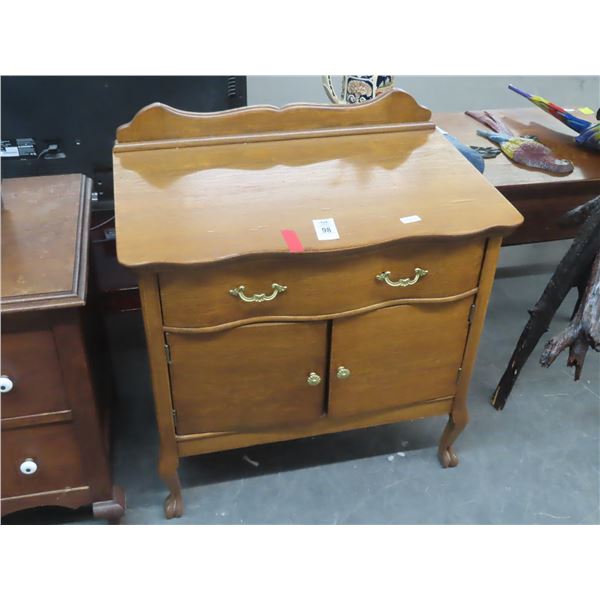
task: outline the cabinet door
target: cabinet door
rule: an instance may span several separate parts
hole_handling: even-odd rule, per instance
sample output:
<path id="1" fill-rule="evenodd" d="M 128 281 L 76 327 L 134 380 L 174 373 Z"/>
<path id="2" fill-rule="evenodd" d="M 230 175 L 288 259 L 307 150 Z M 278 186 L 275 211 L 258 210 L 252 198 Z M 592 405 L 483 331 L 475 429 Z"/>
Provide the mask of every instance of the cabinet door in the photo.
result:
<path id="1" fill-rule="evenodd" d="M 329 414 L 335 417 L 344 417 L 400 407 L 405 405 L 454 395 L 459 367 L 461 363 L 468 330 L 468 319 L 472 298 L 450 303 L 405 305 L 378 310 L 367 314 L 333 322 L 330 371 L 330 391 Z"/>
<path id="2" fill-rule="evenodd" d="M 173 403 L 176 410 L 176 429 L 179 434 L 231 431 L 243 432 L 292 425 L 318 419 L 324 412 L 326 373 L 327 323 L 302 323 L 249 325 L 218 333 L 194 335 L 169 333 L 167 337 L 171 355 L 170 373 Z"/>

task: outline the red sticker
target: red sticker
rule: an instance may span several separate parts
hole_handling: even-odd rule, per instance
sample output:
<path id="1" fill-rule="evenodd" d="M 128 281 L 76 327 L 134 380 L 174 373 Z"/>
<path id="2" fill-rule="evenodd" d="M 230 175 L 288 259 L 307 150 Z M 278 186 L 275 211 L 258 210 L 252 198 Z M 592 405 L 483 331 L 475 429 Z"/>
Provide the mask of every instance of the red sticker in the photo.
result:
<path id="1" fill-rule="evenodd" d="M 294 253 L 303 252 L 304 248 L 298 236 L 294 230 L 281 230 L 282 235 L 287 245 L 290 252 Z"/>

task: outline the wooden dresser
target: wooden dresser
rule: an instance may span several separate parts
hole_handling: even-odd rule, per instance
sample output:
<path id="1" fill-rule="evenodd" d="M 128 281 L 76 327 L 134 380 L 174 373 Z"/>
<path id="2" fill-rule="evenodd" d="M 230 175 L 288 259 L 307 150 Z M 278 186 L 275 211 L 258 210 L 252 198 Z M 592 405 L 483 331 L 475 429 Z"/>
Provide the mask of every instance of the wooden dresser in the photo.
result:
<path id="1" fill-rule="evenodd" d="M 261 106 L 210 114 L 185 113 L 156 103 L 141 110 L 130 123 L 118 129 L 114 155 L 118 260 L 138 272 L 160 436 L 159 472 L 170 491 L 165 504 L 167 518 L 182 515 L 183 505 L 177 470 L 179 457 L 436 415 L 450 415 L 439 445 L 439 457 L 444 467 L 459 463 L 451 446 L 467 422 L 467 390 L 492 284 L 501 238 L 521 223 L 521 215 L 434 129 L 429 111 L 398 90 L 361 106 L 290 105 L 281 109 Z"/>
<path id="2" fill-rule="evenodd" d="M 122 490 L 112 486 L 105 426 L 101 423 L 102 412 L 95 394 L 84 331 L 85 315 L 81 312 L 86 299 L 91 183 L 89 178 L 78 174 L 8 179 L 2 182 L 2 350 L 1 377 L 2 515 L 27 508 L 49 505 L 75 508 L 92 503 L 94 516 L 117 523 L 123 512 L 125 504 Z"/>

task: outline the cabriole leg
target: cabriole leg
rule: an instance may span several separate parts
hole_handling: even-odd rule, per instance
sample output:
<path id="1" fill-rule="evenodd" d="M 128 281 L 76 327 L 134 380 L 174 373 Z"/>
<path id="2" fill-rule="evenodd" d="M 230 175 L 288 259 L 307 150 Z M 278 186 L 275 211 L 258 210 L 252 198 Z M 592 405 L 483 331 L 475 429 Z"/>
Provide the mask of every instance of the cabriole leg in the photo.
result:
<path id="1" fill-rule="evenodd" d="M 441 437 L 438 452 L 438 457 L 443 468 L 454 467 L 458 465 L 459 461 L 458 457 L 454 451 L 452 445 L 466 426 L 468 422 L 468 417 L 466 414 L 462 415 L 451 414 Z"/>
<path id="2" fill-rule="evenodd" d="M 159 475 L 169 489 L 170 493 L 165 500 L 164 505 L 165 515 L 167 519 L 182 516 L 184 511 L 181 488 L 177 470 L 178 468 L 178 460 L 176 456 L 174 460 L 172 457 L 167 458 L 161 456 L 159 467 Z"/>

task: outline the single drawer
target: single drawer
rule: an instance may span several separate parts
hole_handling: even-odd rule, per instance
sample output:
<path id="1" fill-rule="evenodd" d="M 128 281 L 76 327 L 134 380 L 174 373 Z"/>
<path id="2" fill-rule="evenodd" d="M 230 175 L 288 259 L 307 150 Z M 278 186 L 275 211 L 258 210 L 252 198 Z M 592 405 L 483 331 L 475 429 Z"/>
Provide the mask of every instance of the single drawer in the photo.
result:
<path id="1" fill-rule="evenodd" d="M 164 325 L 175 327 L 209 327 L 259 317 L 304 316 L 327 316 L 401 299 L 450 297 L 477 288 L 485 239 L 455 241 L 424 241 L 399 244 L 349 253 L 312 255 L 294 254 L 277 257 L 246 258 L 189 269 L 180 269 L 159 273 Z"/>
<path id="2" fill-rule="evenodd" d="M 1 338 L 2 346 L 2 357 L 0 386 L 2 402 L 2 418 L 25 416 L 64 410 L 68 409 L 53 333 L 48 329 L 41 330 L 3 333 Z"/>
<path id="3" fill-rule="evenodd" d="M 50 491 L 85 485 L 79 449 L 72 424 L 68 423 L 60 423 L 2 431 L 2 497 L 5 498 Z"/>

